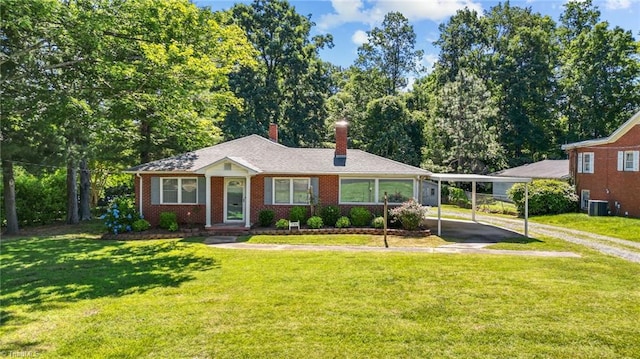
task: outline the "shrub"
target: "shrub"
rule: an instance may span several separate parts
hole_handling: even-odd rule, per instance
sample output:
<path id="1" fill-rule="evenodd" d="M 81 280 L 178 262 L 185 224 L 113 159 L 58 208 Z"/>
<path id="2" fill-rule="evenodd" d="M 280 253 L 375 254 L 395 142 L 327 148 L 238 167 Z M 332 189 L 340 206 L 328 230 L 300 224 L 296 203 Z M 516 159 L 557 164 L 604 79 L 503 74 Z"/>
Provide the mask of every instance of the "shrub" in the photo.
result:
<path id="1" fill-rule="evenodd" d="M 470 206 L 470 202 L 465 193 L 463 189 L 455 187 L 449 187 L 448 192 L 449 190 L 449 203 L 457 205 L 457 206 L 465 208 Z"/>
<path id="2" fill-rule="evenodd" d="M 137 232 L 141 232 L 147 230 L 151 227 L 150 223 L 144 219 L 140 218 L 132 223 L 132 227 L 133 231 Z"/>
<path id="3" fill-rule="evenodd" d="M 266 227 L 270 226 L 273 222 L 275 217 L 275 213 L 273 210 L 265 209 L 266 210 L 261 210 L 259 213 L 259 223 L 261 227 Z"/>
<path id="4" fill-rule="evenodd" d="M 383 229 L 384 227 L 384 217 L 380 216 L 373 218 L 371 225 L 375 228 L 379 229 Z"/>
<path id="5" fill-rule="evenodd" d="M 576 211 L 578 207 L 579 199 L 575 191 L 574 187 L 563 181 L 555 180 L 534 180 L 529 186 L 529 215 L 557 214 Z M 509 198 L 516 204 L 517 210 L 520 215 L 524 215 L 525 193 L 523 183 L 517 183 L 512 188 L 507 191 Z"/>
<path id="6" fill-rule="evenodd" d="M 275 224 L 277 229 L 288 229 L 289 225 L 289 221 L 286 219 L 279 219 Z"/>
<path id="7" fill-rule="evenodd" d="M 14 165 L 14 179 L 16 195 L 15 199 L 16 203 L 16 211 L 20 227 L 51 223 L 57 220 L 65 219 L 66 214 L 66 170 L 62 169 L 56 171 L 52 173 L 44 173 L 36 175 L 31 174 L 18 165 Z M 5 224 L 4 196 L 0 196 L 0 223 Z M 0 193 L 2 193 L 2 181 L 0 181 Z"/>
<path id="8" fill-rule="evenodd" d="M 401 224 L 403 229 L 408 230 L 415 230 L 419 227 L 421 220 L 425 217 L 428 212 L 428 208 L 423 206 L 413 199 L 408 200 L 410 201 L 405 202 L 400 206 L 392 209 L 389 211 L 391 215 L 394 219 L 394 221 L 399 221 Z"/>
<path id="9" fill-rule="evenodd" d="M 136 211 L 134 202 L 132 198 L 125 196 L 114 198 L 107 209 L 107 212 L 100 218 L 105 220 L 105 224 L 109 231 L 115 234 L 125 232 L 129 232 L 133 230 L 132 224 L 141 218 Z"/>
<path id="10" fill-rule="evenodd" d="M 175 212 L 161 212 L 159 218 L 159 227 L 165 229 L 171 230 L 172 225 L 175 224 L 177 227 L 177 216 Z"/>
<path id="11" fill-rule="evenodd" d="M 363 207 L 352 207 L 350 212 L 351 223 L 356 227 L 363 227 L 368 226 L 370 222 L 372 217 L 371 212 L 367 209 Z"/>
<path id="12" fill-rule="evenodd" d="M 313 216 L 309 218 L 306 223 L 309 227 L 310 228 L 314 229 L 318 229 L 322 227 L 323 225 L 323 221 L 321 217 L 317 216 Z"/>
<path id="13" fill-rule="evenodd" d="M 321 211 L 321 216 L 324 223 L 325 224 L 329 226 L 335 226 L 337 221 L 341 216 L 340 210 L 338 206 L 332 205 L 328 205 L 330 206 L 323 207 Z"/>
<path id="14" fill-rule="evenodd" d="M 339 218 L 338 218 L 335 225 L 336 228 L 347 228 L 351 226 L 351 223 L 348 217 L 344 216 L 343 216 Z"/>
<path id="15" fill-rule="evenodd" d="M 169 231 L 173 232 L 177 231 L 179 227 L 178 226 L 177 222 L 173 222 L 175 223 L 171 223 L 168 229 Z"/>
<path id="16" fill-rule="evenodd" d="M 290 209 L 290 211 L 289 220 L 294 222 L 299 221 L 300 223 L 304 223 L 306 221 L 307 217 L 307 207 L 305 206 L 295 206 Z"/>

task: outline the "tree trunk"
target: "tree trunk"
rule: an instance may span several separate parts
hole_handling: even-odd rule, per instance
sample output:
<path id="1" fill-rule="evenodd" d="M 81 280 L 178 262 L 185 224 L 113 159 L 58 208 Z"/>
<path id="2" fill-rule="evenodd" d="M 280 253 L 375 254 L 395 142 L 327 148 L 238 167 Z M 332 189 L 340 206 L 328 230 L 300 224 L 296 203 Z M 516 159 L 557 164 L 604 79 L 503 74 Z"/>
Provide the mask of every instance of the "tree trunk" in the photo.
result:
<path id="1" fill-rule="evenodd" d="M 74 159 L 69 159 L 67 166 L 67 178 L 66 182 L 67 190 L 67 224 L 75 224 L 79 223 L 78 206 L 78 200 L 77 177 L 77 171 Z"/>
<path id="2" fill-rule="evenodd" d="M 82 159 L 80 163 L 80 220 L 83 221 L 90 220 L 92 216 L 91 215 L 91 180 L 90 176 L 91 176 L 86 159 Z"/>
<path id="3" fill-rule="evenodd" d="M 9 160 L 2 161 L 3 185 L 4 207 L 7 224 L 5 234 L 10 235 L 19 234 L 19 229 L 16 205 L 15 188 L 15 183 L 13 169 L 13 163 Z"/>

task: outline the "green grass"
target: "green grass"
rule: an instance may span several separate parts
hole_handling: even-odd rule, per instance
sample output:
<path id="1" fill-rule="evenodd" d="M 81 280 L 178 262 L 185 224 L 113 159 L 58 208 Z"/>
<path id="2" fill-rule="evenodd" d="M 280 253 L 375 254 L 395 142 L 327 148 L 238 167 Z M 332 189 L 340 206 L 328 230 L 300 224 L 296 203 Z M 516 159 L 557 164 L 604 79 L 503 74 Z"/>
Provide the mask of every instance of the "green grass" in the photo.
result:
<path id="1" fill-rule="evenodd" d="M 581 213 L 570 213 L 550 216 L 539 216 L 529 217 L 532 222 L 554 225 L 603 235 L 640 242 L 640 219 L 620 217 L 591 216 Z"/>
<path id="2" fill-rule="evenodd" d="M 283 244 L 287 244 L 336 245 L 357 245 L 379 247 L 384 247 L 384 241 L 383 236 L 375 235 L 294 235 L 290 236 L 278 235 L 255 235 L 241 239 L 250 243 Z M 418 238 L 394 236 L 388 236 L 387 241 L 390 246 L 401 247 L 409 246 L 420 247 L 434 247 L 445 244 L 445 241 L 436 236 L 422 237 Z"/>
<path id="3" fill-rule="evenodd" d="M 582 258 L 544 258 L 505 256 L 383 253 L 306 252 L 225 250 L 203 245 L 201 239 L 118 242 L 96 240 L 96 234 L 76 232 L 70 235 L 38 236 L 0 241 L 1 294 L 0 356 L 31 355 L 46 358 L 170 358 L 303 357 L 307 358 L 346 357 L 386 358 L 390 357 L 511 358 L 549 357 L 558 358 L 599 358 L 640 357 L 640 305 L 640 265 L 586 251 Z"/>

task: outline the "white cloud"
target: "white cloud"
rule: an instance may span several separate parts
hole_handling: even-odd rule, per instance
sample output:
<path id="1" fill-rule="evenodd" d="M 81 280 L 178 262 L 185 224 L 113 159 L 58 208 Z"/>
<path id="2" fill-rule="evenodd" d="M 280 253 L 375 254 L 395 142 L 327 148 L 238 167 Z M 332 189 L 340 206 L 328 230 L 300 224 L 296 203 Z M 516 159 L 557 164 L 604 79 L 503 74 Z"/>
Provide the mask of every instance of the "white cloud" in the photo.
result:
<path id="1" fill-rule="evenodd" d="M 430 53 L 432 54 L 425 54 L 422 59 L 421 63 L 424 67 L 427 73 L 431 73 L 433 70 L 436 63 L 438 59 L 438 54 L 434 54 Z"/>
<path id="2" fill-rule="evenodd" d="M 607 0 L 605 3 L 605 7 L 612 10 L 627 9 L 627 8 L 631 7 L 631 0 Z"/>
<path id="3" fill-rule="evenodd" d="M 351 38 L 352 42 L 358 46 L 359 46 L 368 42 L 368 36 L 366 32 L 362 30 L 359 30 L 355 31 Z"/>
<path id="4" fill-rule="evenodd" d="M 482 8 L 481 4 L 472 0 L 373 0 L 366 1 L 360 0 L 332 0 L 332 5 L 335 13 L 326 14 L 322 15 L 318 22 L 318 27 L 323 30 L 334 28 L 346 23 L 350 23 L 354 22 L 367 24 L 372 27 L 381 23 L 387 13 L 394 11 L 400 12 L 411 21 L 429 20 L 436 21 L 440 21 L 452 15 L 457 11 L 466 7 L 481 12 Z M 628 0 L 608 0 L 611 1 L 630 1 Z"/>

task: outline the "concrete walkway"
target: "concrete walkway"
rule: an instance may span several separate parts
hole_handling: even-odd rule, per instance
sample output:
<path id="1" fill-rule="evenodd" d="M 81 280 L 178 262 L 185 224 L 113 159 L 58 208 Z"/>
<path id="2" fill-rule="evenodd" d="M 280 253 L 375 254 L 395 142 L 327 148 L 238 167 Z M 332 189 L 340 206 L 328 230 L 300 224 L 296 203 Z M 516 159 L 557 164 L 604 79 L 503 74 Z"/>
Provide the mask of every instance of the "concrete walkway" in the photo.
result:
<path id="1" fill-rule="evenodd" d="M 388 248 L 380 247 L 356 246 L 306 245 L 274 244 L 229 243 L 209 244 L 217 248 L 249 250 L 278 251 L 325 251 L 348 252 L 393 252 L 416 253 L 435 253 L 458 254 L 490 254 L 543 257 L 563 257 L 580 258 L 578 254 L 571 252 L 526 251 L 502 250 L 488 249 L 470 246 L 458 245 L 459 246 L 447 245 L 433 248 L 429 247 L 392 247 Z"/>

